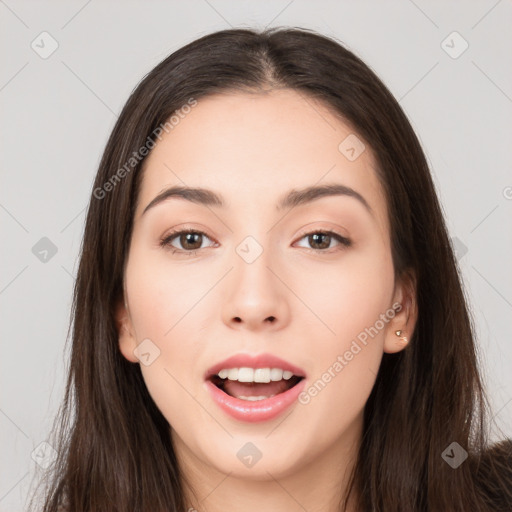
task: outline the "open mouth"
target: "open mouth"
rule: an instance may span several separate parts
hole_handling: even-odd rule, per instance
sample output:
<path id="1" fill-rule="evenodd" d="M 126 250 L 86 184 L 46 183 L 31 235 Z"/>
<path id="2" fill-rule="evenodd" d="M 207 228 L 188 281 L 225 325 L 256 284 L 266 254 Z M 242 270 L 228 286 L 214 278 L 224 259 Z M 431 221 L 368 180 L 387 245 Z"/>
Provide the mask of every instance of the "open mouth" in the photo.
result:
<path id="1" fill-rule="evenodd" d="M 279 380 L 267 382 L 241 382 L 237 380 L 231 380 L 227 378 L 222 378 L 218 375 L 213 375 L 208 378 L 215 386 L 228 395 L 242 400 L 255 401 L 264 400 L 285 392 L 297 385 L 304 377 L 293 375 L 287 379 L 283 378 Z"/>

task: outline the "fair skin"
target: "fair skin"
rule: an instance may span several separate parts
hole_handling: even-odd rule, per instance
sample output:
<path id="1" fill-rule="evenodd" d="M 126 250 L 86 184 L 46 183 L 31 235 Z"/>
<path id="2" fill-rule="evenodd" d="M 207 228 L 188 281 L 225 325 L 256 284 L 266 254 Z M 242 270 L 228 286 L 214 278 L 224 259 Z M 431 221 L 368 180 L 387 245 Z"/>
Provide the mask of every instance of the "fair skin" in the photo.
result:
<path id="1" fill-rule="evenodd" d="M 265 94 L 232 93 L 204 98 L 169 134 L 165 134 L 146 159 L 124 278 L 125 301 L 117 307 L 120 352 L 130 361 L 139 365 L 150 394 L 171 426 L 172 441 L 183 473 L 194 492 L 187 488 L 187 505 L 201 511 L 336 511 L 360 445 L 364 407 L 374 384 L 383 353 L 397 352 L 407 346 L 394 332 L 399 329 L 410 339 L 416 319 L 413 284 L 394 276 L 386 200 L 375 171 L 375 162 L 369 146 L 352 162 L 337 147 L 353 131 L 322 104 L 286 88 Z M 307 371 L 307 390 L 351 347 L 351 343 L 396 303 L 403 305 L 350 361 L 306 404 L 294 403 L 285 413 L 271 420 L 252 424 L 229 417 L 213 401 L 205 389 L 203 375 L 210 366 L 236 353 L 271 353 Z M 336 183 L 351 188 L 365 199 L 371 210 L 349 195 L 328 195 L 277 212 L 276 205 L 290 190 Z M 175 196 L 142 211 L 162 190 L 176 185 L 209 189 L 222 196 L 226 206 L 205 206 Z M 248 236 L 252 236 L 264 251 L 254 262 L 248 264 L 235 249 Z M 148 337 L 161 353 L 149 366 L 140 363 L 133 350 Z M 253 467 L 245 467 L 236 454 L 249 441 L 263 454 Z M 164 248 L 159 243 L 174 229 L 192 228 L 206 234 L 192 239 L 177 236 Z M 316 240 L 305 234 L 333 231 L 352 241 L 346 247 L 333 237 Z"/>

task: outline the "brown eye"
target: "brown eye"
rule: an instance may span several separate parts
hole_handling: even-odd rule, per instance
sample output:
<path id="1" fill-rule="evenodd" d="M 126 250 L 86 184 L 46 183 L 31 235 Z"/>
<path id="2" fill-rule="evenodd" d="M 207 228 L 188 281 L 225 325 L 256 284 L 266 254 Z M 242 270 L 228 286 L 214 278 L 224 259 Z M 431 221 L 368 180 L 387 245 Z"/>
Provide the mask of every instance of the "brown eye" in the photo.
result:
<path id="1" fill-rule="evenodd" d="M 326 249 L 330 247 L 331 240 L 331 236 L 325 233 L 315 233 L 308 236 L 308 240 L 313 249 Z"/>
<path id="2" fill-rule="evenodd" d="M 351 240 L 336 233 L 331 231 L 316 231 L 314 232 L 306 233 L 300 240 L 307 239 L 308 245 L 310 246 L 310 250 L 323 252 L 327 252 L 327 249 L 332 249 L 332 242 L 335 241 L 334 245 L 349 247 L 351 244 Z"/>
<path id="3" fill-rule="evenodd" d="M 201 249 L 205 238 L 209 240 L 205 233 L 199 231 L 189 230 L 184 230 L 173 233 L 162 240 L 161 239 L 160 245 L 170 249 L 174 252 L 179 252 L 193 254 L 200 249 Z"/>
<path id="4" fill-rule="evenodd" d="M 202 235 L 199 233 L 184 233 L 179 235 L 179 239 L 180 243 L 184 249 L 189 250 L 196 250 L 201 248 L 202 242 Z"/>

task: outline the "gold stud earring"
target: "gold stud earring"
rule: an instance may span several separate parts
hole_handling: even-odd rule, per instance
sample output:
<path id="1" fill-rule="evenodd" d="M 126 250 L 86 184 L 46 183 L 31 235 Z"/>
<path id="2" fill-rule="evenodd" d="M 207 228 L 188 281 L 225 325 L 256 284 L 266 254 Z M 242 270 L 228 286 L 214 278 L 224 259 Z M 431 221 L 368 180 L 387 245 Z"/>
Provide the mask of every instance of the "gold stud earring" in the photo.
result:
<path id="1" fill-rule="evenodd" d="M 396 336 L 397 336 L 405 343 L 409 342 L 406 336 L 401 336 L 403 332 L 402 330 L 399 330 L 395 331 Z"/>

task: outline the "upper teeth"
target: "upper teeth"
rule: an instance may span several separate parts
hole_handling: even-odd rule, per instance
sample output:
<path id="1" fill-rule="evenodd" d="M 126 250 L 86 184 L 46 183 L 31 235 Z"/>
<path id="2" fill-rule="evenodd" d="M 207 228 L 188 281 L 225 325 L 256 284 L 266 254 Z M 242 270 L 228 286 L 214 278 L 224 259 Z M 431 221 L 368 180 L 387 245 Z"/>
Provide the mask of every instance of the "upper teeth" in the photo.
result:
<path id="1" fill-rule="evenodd" d="M 284 370 L 277 368 L 259 368 L 255 369 L 247 367 L 240 368 L 221 369 L 217 374 L 221 379 L 237 380 L 240 382 L 252 382 L 267 383 L 271 381 L 279 381 L 283 379 L 288 380 L 293 376 L 293 372 Z"/>

